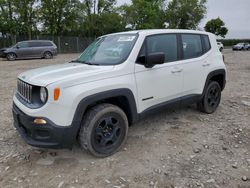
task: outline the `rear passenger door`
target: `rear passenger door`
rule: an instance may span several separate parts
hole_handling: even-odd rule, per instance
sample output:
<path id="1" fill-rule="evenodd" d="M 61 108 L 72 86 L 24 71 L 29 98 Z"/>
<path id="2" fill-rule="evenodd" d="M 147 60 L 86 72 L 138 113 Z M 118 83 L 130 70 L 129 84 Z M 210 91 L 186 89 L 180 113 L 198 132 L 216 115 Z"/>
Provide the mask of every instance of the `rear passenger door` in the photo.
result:
<path id="1" fill-rule="evenodd" d="M 207 76 L 208 72 L 208 67 L 209 67 L 211 63 L 210 58 L 211 50 L 211 46 L 209 41 L 209 37 L 207 35 L 191 34 L 181 34 L 181 38 L 180 42 L 182 43 L 183 55 L 182 68 L 183 66 L 183 96 L 189 96 L 193 95 L 200 94 L 202 93 Z"/>
<path id="2" fill-rule="evenodd" d="M 43 49 L 44 49 L 43 44 L 42 42 L 38 41 L 32 41 L 31 43 L 30 41 L 31 51 L 31 56 L 34 57 L 42 57 Z"/>
<path id="3" fill-rule="evenodd" d="M 163 103 L 172 99 L 176 99 L 181 96 L 182 88 L 182 79 L 183 81 L 182 67 L 179 60 L 179 53 L 177 39 L 178 38 L 176 34 L 162 34 L 158 35 L 148 36 L 145 40 L 140 53 L 139 52 L 139 57 L 145 57 L 150 54 L 153 53 L 163 52 L 165 55 L 165 64 L 156 65 L 151 68 L 146 68 L 143 63 L 137 62 L 135 66 L 135 77 L 137 85 L 138 100 L 139 108 L 139 112 L 142 112 L 152 106 Z"/>

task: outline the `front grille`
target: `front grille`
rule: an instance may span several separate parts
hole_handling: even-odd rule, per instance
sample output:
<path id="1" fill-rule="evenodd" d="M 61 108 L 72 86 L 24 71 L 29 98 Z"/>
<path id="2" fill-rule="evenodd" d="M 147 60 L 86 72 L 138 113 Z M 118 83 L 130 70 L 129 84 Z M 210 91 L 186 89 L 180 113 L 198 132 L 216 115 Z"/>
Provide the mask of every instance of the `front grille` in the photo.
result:
<path id="1" fill-rule="evenodd" d="M 17 84 L 17 91 L 18 93 L 26 102 L 31 103 L 32 99 L 32 88 L 33 86 L 18 79 Z"/>

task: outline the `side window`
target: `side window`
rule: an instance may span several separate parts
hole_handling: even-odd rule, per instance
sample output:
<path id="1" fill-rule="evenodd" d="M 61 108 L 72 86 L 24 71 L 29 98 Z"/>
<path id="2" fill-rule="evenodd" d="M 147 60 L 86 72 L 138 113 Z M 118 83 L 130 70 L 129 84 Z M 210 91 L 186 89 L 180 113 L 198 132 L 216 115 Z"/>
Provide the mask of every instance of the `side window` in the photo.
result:
<path id="1" fill-rule="evenodd" d="M 43 42 L 42 46 L 52 46 L 54 45 L 50 42 L 48 41 L 44 41 L 46 42 Z"/>
<path id="2" fill-rule="evenodd" d="M 197 57 L 201 56 L 203 52 L 202 47 L 201 37 L 200 35 L 190 34 L 183 34 L 181 35 L 182 41 L 184 59 L 196 58 Z"/>
<path id="3" fill-rule="evenodd" d="M 177 36 L 174 34 L 168 34 L 164 35 L 160 35 L 150 36 L 147 38 L 147 54 L 162 52 L 165 53 L 165 62 L 170 62 L 175 61 L 178 59 L 177 50 Z"/>
<path id="4" fill-rule="evenodd" d="M 203 47 L 204 53 L 208 52 L 211 48 L 209 37 L 206 35 L 202 35 L 203 41 Z M 220 44 L 221 43 L 217 44 L 220 45 Z"/>
<path id="5" fill-rule="evenodd" d="M 30 46 L 33 47 L 40 47 L 42 45 L 38 42 L 30 42 Z"/>
<path id="6" fill-rule="evenodd" d="M 19 42 L 18 45 L 19 48 L 25 48 L 29 47 L 29 46 L 28 42 Z"/>

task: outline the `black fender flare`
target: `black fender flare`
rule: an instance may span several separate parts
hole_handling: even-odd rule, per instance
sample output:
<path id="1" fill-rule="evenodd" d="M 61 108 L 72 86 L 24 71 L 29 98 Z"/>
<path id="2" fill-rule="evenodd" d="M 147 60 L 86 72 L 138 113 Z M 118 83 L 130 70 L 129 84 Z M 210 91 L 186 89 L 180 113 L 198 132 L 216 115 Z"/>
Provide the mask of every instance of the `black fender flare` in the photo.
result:
<path id="1" fill-rule="evenodd" d="M 137 121 L 138 117 L 136 104 L 135 99 L 135 98 L 132 91 L 131 90 L 126 88 L 121 88 L 123 89 L 118 89 L 110 90 L 94 94 L 86 97 L 82 99 L 79 103 L 77 107 L 73 118 L 72 125 L 70 125 L 74 127 L 74 137 L 75 139 L 77 135 L 80 128 L 82 119 L 87 109 L 90 105 L 103 100 L 116 97 L 126 97 L 127 100 L 129 104 L 129 110 L 131 114 L 132 123 L 136 121 Z"/>
<path id="2" fill-rule="evenodd" d="M 209 73 L 208 75 L 203 89 L 202 96 L 203 97 L 205 93 L 205 90 L 208 85 L 211 78 L 217 75 L 223 75 L 223 85 L 221 89 L 222 90 L 224 90 L 226 83 L 226 73 L 225 69 L 217 69 L 219 70 L 215 70 Z"/>

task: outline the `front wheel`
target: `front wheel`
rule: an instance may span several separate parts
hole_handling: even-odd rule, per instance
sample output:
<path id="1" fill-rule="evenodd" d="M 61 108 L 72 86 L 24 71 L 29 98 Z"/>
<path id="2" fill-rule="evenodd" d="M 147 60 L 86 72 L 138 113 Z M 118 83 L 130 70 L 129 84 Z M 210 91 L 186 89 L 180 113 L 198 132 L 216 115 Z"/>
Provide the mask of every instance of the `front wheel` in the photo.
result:
<path id="1" fill-rule="evenodd" d="M 216 111 L 216 110 L 220 103 L 221 97 L 221 88 L 217 81 L 211 81 L 208 85 L 206 89 L 205 90 L 204 96 L 203 96 L 202 100 L 198 103 L 198 107 L 202 112 L 210 114 Z"/>
<path id="2" fill-rule="evenodd" d="M 126 140 L 128 129 L 128 120 L 126 115 L 123 110 L 116 106 L 111 104 L 101 104 L 94 107 L 88 111 L 84 117 L 79 134 L 79 141 L 82 148 L 89 151 L 92 154 L 97 157 L 106 157 L 111 155 L 118 151 L 122 146 Z"/>
<path id="3" fill-rule="evenodd" d="M 16 54 L 14 53 L 8 53 L 6 56 L 6 57 L 8 61 L 12 61 L 16 60 Z"/>

